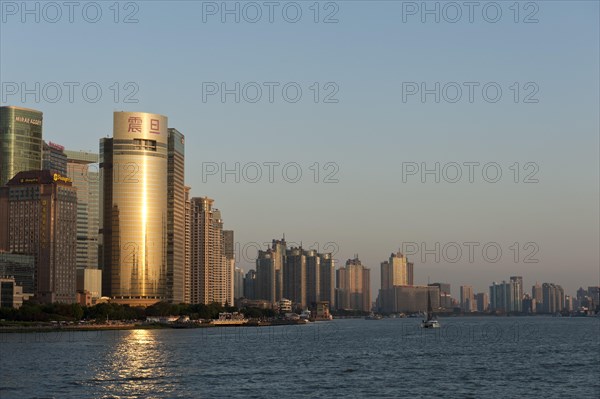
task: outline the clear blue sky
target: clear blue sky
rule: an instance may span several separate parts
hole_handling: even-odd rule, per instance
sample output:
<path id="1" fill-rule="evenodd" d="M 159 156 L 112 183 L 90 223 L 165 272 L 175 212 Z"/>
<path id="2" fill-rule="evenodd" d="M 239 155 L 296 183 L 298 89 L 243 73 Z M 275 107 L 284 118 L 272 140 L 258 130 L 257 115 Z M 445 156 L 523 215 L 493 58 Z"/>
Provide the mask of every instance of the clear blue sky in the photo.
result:
<path id="1" fill-rule="evenodd" d="M 379 286 L 379 264 L 404 242 L 425 242 L 429 248 L 436 242 L 497 242 L 504 252 L 497 264 L 485 261 L 478 246 L 471 264 L 465 250 L 459 262 L 415 260 L 416 282 L 450 281 L 455 297 L 461 284 L 472 284 L 477 292 L 514 274 L 524 275 L 527 292 L 535 281 L 561 283 L 571 295 L 580 286 L 599 284 L 599 3 L 595 1 L 557 1 L 521 2 L 517 24 L 512 1 L 498 3 L 503 14 L 497 23 L 487 22 L 482 14 L 483 2 L 474 11 L 472 24 L 466 7 L 457 23 L 446 22 L 456 13 L 440 1 L 441 23 L 435 23 L 431 14 L 423 24 L 420 15 L 402 15 L 413 6 L 407 2 L 363 1 L 320 2 L 320 22 L 332 12 L 338 23 L 314 23 L 313 1 L 299 3 L 303 14 L 298 23 L 288 23 L 282 16 L 283 1 L 274 9 L 274 23 L 269 23 L 268 8 L 262 7 L 262 18 L 255 23 L 244 22 L 256 13 L 249 7 L 236 24 L 231 14 L 223 24 L 220 15 L 202 15 L 223 3 L 147 1 L 134 2 L 138 10 L 121 2 L 120 21 L 133 11 L 139 23 L 114 23 L 113 2 L 101 2 L 102 16 L 98 23 L 88 23 L 78 7 L 70 24 L 66 7 L 59 22 L 49 23 L 56 10 L 40 8 L 40 24 L 30 15 L 21 23 L 21 11 L 2 1 L 3 18 L 0 30 L 0 77 L 4 87 L 2 104 L 29 107 L 44 111 L 44 138 L 64 145 L 69 149 L 98 150 L 98 138 L 112 134 L 112 112 L 118 110 L 156 112 L 168 116 L 170 125 L 186 135 L 186 178 L 194 196 L 212 196 L 223 213 L 226 227 L 234 230 L 241 247 L 250 242 L 267 242 L 285 232 L 288 241 L 337 245 L 340 264 L 355 253 L 372 269 L 373 290 Z M 417 175 L 402 181 L 402 162 L 453 162 L 496 162 L 502 167 L 503 178 L 495 185 L 482 180 L 480 167 L 472 184 L 465 175 L 459 183 L 422 183 Z M 299 102 L 287 103 L 276 88 L 274 103 L 268 102 L 266 87 L 261 101 L 235 103 L 230 95 L 224 104 L 217 95 L 202 100 L 202 82 L 241 82 L 297 82 L 304 92 Z M 302 166 L 303 178 L 296 184 L 285 182 L 278 167 L 273 184 L 265 176 L 257 183 L 222 181 L 217 175 L 202 179 L 203 162 L 233 163 L 296 162 Z M 486 103 L 477 87 L 471 104 L 465 87 L 461 101 L 435 103 L 431 94 L 423 104 L 417 94 L 402 102 L 403 82 L 442 82 L 496 82 L 504 92 L 497 103 Z M 51 104 L 52 91 L 37 104 L 31 94 L 23 102 L 19 95 L 6 95 L 7 81 L 19 84 L 80 82 L 71 104 L 65 87 L 61 100 Z M 519 161 L 523 181 L 525 162 L 538 164 L 537 184 L 514 183 L 511 165 Z M 312 163 L 320 162 L 322 182 L 325 162 L 336 162 L 338 183 L 313 183 Z M 536 242 L 538 263 L 522 263 L 529 250 L 522 250 L 517 264 L 509 247 L 514 243 Z M 309 85 L 320 83 L 322 96 L 332 91 L 324 84 L 335 82 L 339 103 L 314 103 Z M 95 81 L 104 91 L 98 103 L 89 103 L 82 98 L 81 85 Z M 123 103 L 126 82 L 136 83 L 138 104 Z M 536 87 L 538 103 L 524 103 L 522 98 Z M 122 87 L 117 104 L 109 87 L 116 81 Z M 512 83 L 520 82 L 520 102 L 513 99 Z M 486 18 L 495 18 L 494 9 L 487 8 Z M 239 265 L 247 271 L 251 265 L 242 259 Z M 288 7 L 287 18 L 294 18 L 294 9 Z M 88 9 L 87 19 L 94 18 L 94 9 Z M 529 16 L 539 23 L 522 23 Z"/>

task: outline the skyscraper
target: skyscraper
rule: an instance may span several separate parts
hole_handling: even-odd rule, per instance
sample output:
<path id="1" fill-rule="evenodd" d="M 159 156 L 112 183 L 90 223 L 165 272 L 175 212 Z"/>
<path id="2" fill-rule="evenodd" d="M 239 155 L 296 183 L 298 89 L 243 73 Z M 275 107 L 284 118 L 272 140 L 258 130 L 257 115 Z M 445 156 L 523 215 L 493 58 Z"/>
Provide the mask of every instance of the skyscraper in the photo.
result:
<path id="1" fill-rule="evenodd" d="M 76 299 L 76 222 L 77 193 L 68 177 L 46 171 L 35 170 L 19 173 L 0 189 L 0 220 L 7 221 L 0 226 L 0 249 L 19 254 L 33 255 L 35 259 L 34 290 L 35 297 L 41 302 L 49 303 L 54 302 L 73 303 Z"/>
<path id="2" fill-rule="evenodd" d="M 390 254 L 389 260 L 380 263 L 381 277 L 381 288 L 379 294 L 378 307 L 385 312 L 392 312 L 395 307 L 396 299 L 396 292 L 395 287 L 404 286 L 412 286 L 414 282 L 414 275 L 413 264 L 400 252 Z"/>
<path id="3" fill-rule="evenodd" d="M 304 253 L 306 261 L 306 305 L 310 305 L 312 307 L 316 307 L 316 303 L 321 300 L 321 286 L 320 257 L 316 250 L 305 250 Z"/>
<path id="4" fill-rule="evenodd" d="M 240 268 L 236 267 L 234 271 L 234 300 L 245 297 L 244 296 L 244 270 Z"/>
<path id="5" fill-rule="evenodd" d="M 476 309 L 479 312 L 486 312 L 488 309 L 489 305 L 488 294 L 486 293 L 478 293 L 475 295 Z"/>
<path id="6" fill-rule="evenodd" d="M 292 303 L 303 308 L 307 306 L 307 268 L 305 251 L 300 247 L 292 247 L 294 248 L 287 249 L 285 265 L 283 269 L 283 297 L 292 301 Z"/>
<path id="7" fill-rule="evenodd" d="M 286 259 L 286 255 L 287 245 L 284 237 L 280 240 L 273 239 L 271 248 L 264 250 L 259 250 L 256 262 L 256 292 L 255 290 L 256 299 L 261 299 L 266 300 L 272 303 L 276 303 L 283 298 L 283 271 Z"/>
<path id="8" fill-rule="evenodd" d="M 523 280 L 522 276 L 510 276 L 510 282 L 512 286 L 511 295 L 512 295 L 511 299 L 512 307 L 511 311 L 518 312 L 522 312 L 523 308 L 522 309 L 523 291 Z"/>
<path id="9" fill-rule="evenodd" d="M 335 308 L 335 261 L 331 253 L 319 254 L 320 260 L 320 277 L 319 281 L 320 285 L 320 301 L 328 302 L 331 309 Z"/>
<path id="10" fill-rule="evenodd" d="M 42 165 L 42 126 L 43 116 L 42 112 L 36 110 L 12 106 L 2 106 L 0 109 L 0 186 L 4 185 L 20 171 L 36 170 L 40 170 Z"/>
<path id="11" fill-rule="evenodd" d="M 67 157 L 64 146 L 51 142 L 45 143 L 47 142 L 43 141 L 42 165 L 42 169 L 48 170 L 52 173 L 58 173 L 64 176 L 68 175 L 67 174 Z"/>
<path id="12" fill-rule="evenodd" d="M 247 299 L 256 299 L 256 295 L 255 291 L 256 287 L 256 275 L 257 277 L 256 270 L 252 269 L 247 272 L 245 277 L 244 280 L 244 297 Z"/>
<path id="13" fill-rule="evenodd" d="M 185 194 L 185 231 L 184 248 L 185 252 L 184 261 L 184 280 L 185 284 L 184 289 L 184 303 L 191 303 L 191 281 L 192 277 L 191 272 L 191 239 L 192 217 L 192 207 L 190 193 L 192 187 L 185 186 L 184 190 Z"/>
<path id="14" fill-rule="evenodd" d="M 476 310 L 476 305 L 474 297 L 474 292 L 472 286 L 468 285 L 460 286 L 460 304 L 462 312 L 471 312 Z"/>
<path id="15" fill-rule="evenodd" d="M 538 312 L 542 312 L 543 310 L 543 292 L 542 287 L 537 281 L 536 284 L 532 286 L 532 299 L 535 300 L 535 309 L 531 309 L 534 311 Z"/>
<path id="16" fill-rule="evenodd" d="M 370 269 L 363 266 L 357 255 L 352 259 L 348 259 L 344 267 L 340 267 L 336 272 L 336 305 L 338 309 L 349 309 L 365 311 L 370 311 L 371 307 L 370 280 Z"/>
<path id="17" fill-rule="evenodd" d="M 224 253 L 223 236 L 223 224 L 220 211 L 212 207 L 214 200 L 206 197 L 198 198 L 191 199 L 192 207 L 191 246 L 191 302 L 207 304 L 215 302 L 222 304 L 233 304 L 233 271 L 232 264 L 228 262 Z"/>
<path id="18" fill-rule="evenodd" d="M 99 178 L 97 170 L 90 170 L 90 164 L 97 164 L 99 159 L 98 154 L 80 151 L 72 151 L 66 150 L 65 154 L 67 158 L 67 175 L 72 181 L 77 190 L 77 269 L 94 269 L 98 268 L 98 241 L 99 219 Z"/>
<path id="19" fill-rule="evenodd" d="M 413 273 L 412 268 L 413 264 L 407 261 L 407 258 L 400 252 L 390 254 L 389 261 L 381 262 L 381 289 L 388 289 L 394 286 L 407 285 L 413 285 Z"/>
<path id="20" fill-rule="evenodd" d="M 168 128 L 168 171 L 167 184 L 168 202 L 167 215 L 168 219 L 167 226 L 167 271 L 166 275 L 167 293 L 167 298 L 174 303 L 185 303 L 185 268 L 186 208 L 186 190 L 184 180 L 185 164 L 185 142 L 184 135 L 174 128 Z"/>
<path id="21" fill-rule="evenodd" d="M 167 285 L 168 194 L 168 145 L 167 116 L 140 112 L 114 112 L 113 138 L 105 138 L 100 141 L 101 199 L 101 227 L 100 243 L 102 247 L 101 263 L 103 270 L 103 294 L 112 298 L 115 302 L 136 305 L 150 305 L 156 302 L 169 300 Z"/>
<path id="22" fill-rule="evenodd" d="M 517 277 L 513 276 L 512 280 L 508 283 L 504 281 L 500 284 L 493 283 L 490 287 L 490 310 L 493 311 L 510 313 L 508 312 L 518 313 L 522 312 L 522 286 Z"/>
<path id="23" fill-rule="evenodd" d="M 548 313 L 552 314 L 563 311 L 565 302 L 564 299 L 564 291 L 562 287 L 558 285 L 551 283 L 543 283 L 542 286 L 543 299 L 542 310 L 543 313 Z"/>

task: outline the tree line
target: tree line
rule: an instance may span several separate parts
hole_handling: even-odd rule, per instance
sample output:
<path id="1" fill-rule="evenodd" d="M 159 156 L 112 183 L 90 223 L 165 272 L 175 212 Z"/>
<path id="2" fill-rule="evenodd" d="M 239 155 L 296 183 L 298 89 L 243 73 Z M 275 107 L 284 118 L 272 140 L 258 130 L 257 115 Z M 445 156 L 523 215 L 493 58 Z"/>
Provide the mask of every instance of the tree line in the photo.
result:
<path id="1" fill-rule="evenodd" d="M 38 322 L 95 320 L 99 322 L 109 320 L 144 320 L 149 316 L 189 316 L 190 320 L 207 319 L 217 319 L 220 312 L 241 312 L 248 318 L 270 318 L 275 316 L 275 312 L 271 309 L 249 308 L 238 309 L 237 307 L 217 303 L 205 304 L 175 304 L 164 302 L 160 302 L 148 307 L 138 307 L 108 302 L 100 303 L 93 306 L 83 306 L 77 303 L 69 304 L 60 303 L 42 304 L 31 300 L 24 302 L 19 309 L 0 307 L 0 320 Z"/>

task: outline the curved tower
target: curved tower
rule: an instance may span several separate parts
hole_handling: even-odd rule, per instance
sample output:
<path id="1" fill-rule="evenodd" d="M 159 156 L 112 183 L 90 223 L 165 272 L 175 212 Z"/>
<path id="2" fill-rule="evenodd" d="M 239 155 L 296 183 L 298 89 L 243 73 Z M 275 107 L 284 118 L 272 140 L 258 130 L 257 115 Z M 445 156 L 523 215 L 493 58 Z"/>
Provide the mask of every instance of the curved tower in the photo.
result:
<path id="1" fill-rule="evenodd" d="M 101 234 L 103 278 L 103 294 L 110 297 L 116 302 L 137 305 L 148 305 L 160 301 L 168 300 L 167 284 L 168 180 L 168 143 L 167 116 L 138 112 L 114 112 L 113 139 L 101 139 L 101 149 L 102 197 Z"/>

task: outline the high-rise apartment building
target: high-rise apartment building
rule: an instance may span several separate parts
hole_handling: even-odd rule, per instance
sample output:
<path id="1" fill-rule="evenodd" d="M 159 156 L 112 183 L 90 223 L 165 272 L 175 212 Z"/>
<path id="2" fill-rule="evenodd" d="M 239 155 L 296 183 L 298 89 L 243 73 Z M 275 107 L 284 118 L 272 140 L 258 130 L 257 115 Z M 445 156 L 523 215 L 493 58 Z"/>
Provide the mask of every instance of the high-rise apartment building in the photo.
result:
<path id="1" fill-rule="evenodd" d="M 307 263 L 305 251 L 300 247 L 293 247 L 286 250 L 286 258 L 283 270 L 283 297 L 292 301 L 292 303 L 303 308 L 307 306 Z M 313 293 L 315 290 L 313 284 Z M 315 274 L 313 270 L 313 276 Z"/>
<path id="2" fill-rule="evenodd" d="M 186 185 L 184 189 L 185 197 L 185 230 L 184 249 L 185 253 L 184 260 L 184 303 L 191 303 L 191 284 L 192 280 L 191 267 L 191 240 L 192 218 L 192 206 L 190 192 L 192 188 Z"/>
<path id="3" fill-rule="evenodd" d="M 320 288 L 320 302 L 328 302 L 329 306 L 331 309 L 335 308 L 335 261 L 332 253 L 319 254 L 319 270 L 320 276 L 319 280 Z"/>
<path id="4" fill-rule="evenodd" d="M 240 298 L 244 298 L 244 270 L 240 268 L 236 267 L 234 270 L 234 301 Z"/>
<path id="5" fill-rule="evenodd" d="M 543 283 L 542 286 L 543 299 L 542 306 L 542 312 L 547 313 L 554 314 L 563 311 L 565 302 L 564 297 L 564 291 L 562 287 L 558 285 L 551 283 Z"/>
<path id="6" fill-rule="evenodd" d="M 223 224 L 220 211 L 212 207 L 214 200 L 206 197 L 192 199 L 191 254 L 191 302 L 207 304 L 215 302 L 222 304 L 233 304 L 233 265 L 227 259 L 224 253 L 223 236 Z"/>
<path id="7" fill-rule="evenodd" d="M 284 237 L 280 240 L 272 240 L 272 247 L 263 251 L 259 249 L 256 261 L 256 292 L 255 290 L 256 299 L 262 299 L 274 303 L 279 302 L 283 297 L 283 288 L 284 284 L 283 280 L 284 268 L 286 257 L 287 245 Z"/>
<path id="8" fill-rule="evenodd" d="M 345 266 L 340 268 L 336 272 L 336 305 L 338 309 L 348 309 L 365 311 L 370 311 L 371 307 L 370 280 L 370 269 L 363 266 L 357 255 L 352 259 L 347 260 Z"/>
<path id="9" fill-rule="evenodd" d="M 246 274 L 244 280 L 244 298 L 252 300 L 256 299 L 256 282 L 257 274 L 255 270 L 251 268 Z"/>
<path id="10" fill-rule="evenodd" d="M 476 310 L 476 305 L 474 292 L 472 286 L 468 285 L 460 286 L 460 304 L 462 312 L 471 312 Z"/>
<path id="11" fill-rule="evenodd" d="M 0 249 L 18 254 L 34 255 L 35 260 L 34 293 L 38 301 L 48 303 L 55 302 L 72 303 L 76 301 L 76 253 L 77 193 L 68 177 L 57 174 L 52 174 L 48 171 L 35 170 L 17 173 L 4 187 L 0 188 L 0 220 L 5 221 L 0 227 Z"/>
<path id="12" fill-rule="evenodd" d="M 506 313 L 519 313 L 523 311 L 522 304 L 522 286 L 518 278 L 514 278 L 509 282 L 503 282 L 498 285 L 495 281 L 490 288 L 490 310 L 492 311 Z"/>
<path id="13" fill-rule="evenodd" d="M 489 307 L 489 303 L 488 294 L 486 293 L 477 293 L 475 296 L 476 308 L 477 312 L 485 312 L 487 311 Z"/>
<path id="14" fill-rule="evenodd" d="M 388 289 L 394 286 L 407 285 L 413 285 L 413 264 L 407 260 L 407 258 L 400 252 L 390 254 L 389 260 L 381 263 L 381 289 Z"/>
<path id="15" fill-rule="evenodd" d="M 169 142 L 166 116 L 140 112 L 114 112 L 113 138 L 105 138 L 100 141 L 101 201 L 101 226 L 100 230 L 101 260 L 103 272 L 103 294 L 112 298 L 114 302 L 135 305 L 150 305 L 159 301 L 173 300 L 168 296 L 171 291 L 167 286 L 168 242 L 169 217 L 168 212 L 168 166 Z"/>
<path id="16" fill-rule="evenodd" d="M 41 170 L 42 162 L 42 126 L 43 116 L 42 112 L 36 110 L 12 106 L 2 106 L 0 109 L 0 186 L 4 185 L 20 171 L 37 170 Z"/>

